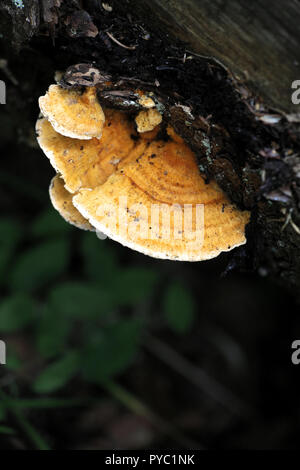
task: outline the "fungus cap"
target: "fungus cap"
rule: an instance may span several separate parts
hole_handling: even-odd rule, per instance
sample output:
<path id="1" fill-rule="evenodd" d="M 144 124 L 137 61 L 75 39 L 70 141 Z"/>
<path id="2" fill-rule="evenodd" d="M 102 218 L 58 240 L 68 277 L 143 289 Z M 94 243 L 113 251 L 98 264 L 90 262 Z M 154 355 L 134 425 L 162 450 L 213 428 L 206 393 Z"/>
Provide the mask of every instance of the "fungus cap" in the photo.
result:
<path id="1" fill-rule="evenodd" d="M 105 123 L 101 140 L 95 138 L 88 140 L 73 139 L 62 135 L 55 131 L 49 121 L 44 118 L 38 120 L 36 126 L 37 138 L 40 146 L 50 161 L 55 170 L 61 174 L 65 182 L 65 186 L 67 190 L 73 193 L 77 191 L 81 188 L 92 188 L 106 181 L 107 177 L 115 171 L 117 165 L 125 158 L 126 158 L 136 145 L 136 142 L 131 137 L 136 134 L 133 123 L 129 122 L 124 112 L 112 110 L 107 110 Z"/>
<path id="2" fill-rule="evenodd" d="M 90 191 L 81 190 L 73 199 L 74 205 L 81 213 L 98 230 L 124 245 L 142 253 L 158 258 L 187 261 L 197 261 L 211 259 L 223 252 L 245 243 L 245 226 L 249 219 L 249 213 L 240 211 L 231 203 L 215 182 L 206 184 L 200 174 L 197 165 L 195 156 L 187 146 L 173 141 L 166 142 L 158 141 L 148 145 L 138 159 L 132 158 L 127 159 L 122 167 L 109 177 L 105 183 Z"/>
<path id="3" fill-rule="evenodd" d="M 153 99 L 150 97 L 144 94 L 142 94 L 138 101 L 141 106 L 147 109 L 156 107 L 155 106 L 155 103 Z"/>
<path id="4" fill-rule="evenodd" d="M 41 109 L 48 119 L 40 119 L 37 123 L 38 142 L 58 173 L 50 186 L 50 195 L 53 205 L 67 221 L 83 229 L 99 231 L 128 247 L 156 258 L 176 260 L 195 261 L 210 259 L 223 252 L 245 243 L 245 227 L 250 217 L 249 212 L 241 211 L 229 201 L 227 197 L 214 181 L 206 184 L 199 171 L 195 155 L 171 126 L 167 127 L 168 141 L 159 140 L 159 133 L 162 116 L 154 107 L 139 113 L 136 119 L 138 134 L 135 130 L 134 123 L 126 113 L 109 109 L 105 109 L 106 121 L 103 115 L 100 139 L 92 136 L 95 132 L 95 114 L 99 112 L 95 89 L 91 88 L 81 95 L 77 92 L 65 90 L 53 85 L 46 96 L 40 99 Z M 64 125 L 63 112 L 70 100 L 74 100 L 75 114 L 69 115 Z M 77 138 L 86 124 L 91 123 L 83 139 Z M 68 128 L 74 130 L 68 134 L 73 136 L 76 128 L 76 139 L 61 134 Z M 81 116 L 82 101 L 86 110 Z M 67 120 L 74 120 L 72 126 Z"/>
<path id="5" fill-rule="evenodd" d="M 64 182 L 62 178 L 57 174 L 52 180 L 50 185 L 49 192 L 51 201 L 53 206 L 67 222 L 81 229 L 85 230 L 94 231 L 95 229 L 91 225 L 74 206 L 72 201 L 73 195 L 66 190 L 64 186 Z"/>
<path id="6" fill-rule="evenodd" d="M 94 137 L 99 138 L 101 137 L 105 119 L 104 113 L 97 99 L 96 87 L 86 88 L 82 94 L 79 90 L 71 90 L 64 89 L 58 85 L 51 85 L 46 95 L 39 98 L 39 105 L 43 116 L 49 120 L 55 130 L 59 133 L 66 136 L 79 139 L 90 139 Z"/>
<path id="7" fill-rule="evenodd" d="M 162 116 L 158 111 L 156 108 L 149 108 L 151 109 L 140 111 L 140 112 L 136 117 L 135 121 L 136 121 L 138 133 L 142 133 L 151 131 L 162 122 Z"/>

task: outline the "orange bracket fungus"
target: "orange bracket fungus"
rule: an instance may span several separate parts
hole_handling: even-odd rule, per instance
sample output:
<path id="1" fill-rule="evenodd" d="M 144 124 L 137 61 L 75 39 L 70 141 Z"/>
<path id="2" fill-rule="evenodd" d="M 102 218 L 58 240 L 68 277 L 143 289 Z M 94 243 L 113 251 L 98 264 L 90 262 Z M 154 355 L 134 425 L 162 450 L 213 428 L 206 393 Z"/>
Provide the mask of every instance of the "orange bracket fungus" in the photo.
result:
<path id="1" fill-rule="evenodd" d="M 97 100 L 95 88 L 89 88 L 82 94 L 77 91 L 73 91 L 65 90 L 57 85 L 51 85 L 46 95 L 39 98 L 39 103 L 40 109 L 43 115 L 48 119 L 55 131 L 61 134 L 72 138 L 85 139 L 90 139 L 94 137 L 101 138 L 105 117 L 103 111 Z"/>
<path id="2" fill-rule="evenodd" d="M 92 231 L 95 230 L 90 224 L 75 207 L 72 202 L 73 197 L 72 193 L 68 192 L 65 188 L 63 179 L 57 174 L 52 180 L 50 185 L 49 192 L 51 201 L 53 206 L 60 214 L 66 221 L 75 226 L 84 230 L 88 230 Z"/>
<path id="3" fill-rule="evenodd" d="M 140 112 L 137 116 L 135 120 L 137 125 L 137 131 L 140 133 L 148 132 L 151 131 L 162 122 L 162 117 L 160 113 L 155 109 L 157 108 L 150 108 L 150 109 L 143 111 Z"/>
<path id="4" fill-rule="evenodd" d="M 250 216 L 249 212 L 240 210 L 230 201 L 214 180 L 207 184 L 199 172 L 195 154 L 171 126 L 164 126 L 162 113 L 158 111 L 152 98 L 143 96 L 138 99 L 143 109 L 132 113 L 102 107 L 98 101 L 96 87 L 85 88 L 83 92 L 76 89 L 64 89 L 57 85 L 51 85 L 46 95 L 40 98 L 39 103 L 43 117 L 39 119 L 36 126 L 39 144 L 57 173 L 50 186 L 50 195 L 52 203 L 65 220 L 82 229 L 99 231 L 124 245 L 147 255 L 163 259 L 190 261 L 208 260 L 245 243 L 245 228 Z"/>

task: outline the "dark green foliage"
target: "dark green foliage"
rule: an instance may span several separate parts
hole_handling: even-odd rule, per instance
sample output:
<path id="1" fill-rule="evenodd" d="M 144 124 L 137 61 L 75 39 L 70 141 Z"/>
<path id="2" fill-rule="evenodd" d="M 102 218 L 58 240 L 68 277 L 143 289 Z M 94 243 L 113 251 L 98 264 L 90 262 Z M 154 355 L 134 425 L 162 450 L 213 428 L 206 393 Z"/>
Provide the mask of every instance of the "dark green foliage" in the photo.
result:
<path id="1" fill-rule="evenodd" d="M 74 281 L 60 284 L 51 291 L 49 297 L 49 303 L 54 312 L 64 316 L 86 320 L 90 318 L 98 318 L 102 315 L 107 313 L 112 310 L 116 302 L 113 293 L 106 291 L 98 285 L 94 285 L 83 282 Z"/>
<path id="2" fill-rule="evenodd" d="M 63 356 L 56 361 L 47 366 L 37 378 L 34 383 L 33 388 L 38 393 L 49 393 L 58 389 L 64 386 L 76 373 L 78 369 L 80 362 L 80 357 L 78 351 L 73 350 L 64 352 Z"/>
<path id="3" fill-rule="evenodd" d="M 162 278 L 157 268 L 134 265 L 124 266 L 118 257 L 117 245 L 107 240 L 99 240 L 95 234 L 77 231 L 63 221 L 53 209 L 48 209 L 33 220 L 32 224 L 22 229 L 11 219 L 0 219 L 0 274 L 5 269 L 5 276 L 0 279 L 5 293 L 0 299 L 0 334 L 22 333 L 26 327 L 32 336 L 32 345 L 35 349 L 37 360 L 40 364 L 32 386 L 33 391 L 38 394 L 47 394 L 60 390 L 73 379 L 102 384 L 126 371 L 138 356 L 144 332 L 151 327 L 151 303 L 156 296 Z M 171 280 L 159 302 L 168 327 L 178 333 L 185 333 L 193 323 L 194 305 L 190 292 L 178 282 Z M 26 365 L 9 341 L 8 335 L 7 370 L 16 371 Z M 75 247 L 71 241 L 76 236 Z"/>
<path id="4" fill-rule="evenodd" d="M 82 373 L 84 378 L 89 381 L 100 383 L 120 373 L 125 371 L 135 358 L 138 348 L 141 331 L 141 323 L 137 320 L 122 320 L 104 328 L 100 331 L 92 336 L 91 341 L 83 350 L 82 359 Z"/>
<path id="5" fill-rule="evenodd" d="M 14 290 L 34 291 L 44 286 L 58 278 L 66 269 L 69 261 L 69 245 L 68 240 L 58 238 L 50 241 L 44 241 L 32 247 L 20 255 L 11 273 L 11 285 Z"/>
<path id="6" fill-rule="evenodd" d="M 25 294 L 20 293 L 18 294 L 14 294 L 2 301 L 0 305 L 0 332 L 6 333 L 15 331 L 24 327 L 28 325 L 34 318 L 35 306 L 34 302 L 32 298 Z"/>
<path id="7" fill-rule="evenodd" d="M 195 311 L 195 304 L 194 299 L 190 292 L 187 289 L 177 282 L 174 282 L 169 286 L 165 295 L 164 304 L 164 312 L 168 325 L 175 331 L 179 333 L 184 333 L 188 331 L 191 327 L 193 322 Z"/>
<path id="8" fill-rule="evenodd" d="M 6 270 L 11 259 L 15 248 L 21 237 L 21 228 L 17 222 L 10 219 L 4 218 L 0 220 L 0 278 L 1 282 L 4 282 L 6 276 L 5 275 Z"/>

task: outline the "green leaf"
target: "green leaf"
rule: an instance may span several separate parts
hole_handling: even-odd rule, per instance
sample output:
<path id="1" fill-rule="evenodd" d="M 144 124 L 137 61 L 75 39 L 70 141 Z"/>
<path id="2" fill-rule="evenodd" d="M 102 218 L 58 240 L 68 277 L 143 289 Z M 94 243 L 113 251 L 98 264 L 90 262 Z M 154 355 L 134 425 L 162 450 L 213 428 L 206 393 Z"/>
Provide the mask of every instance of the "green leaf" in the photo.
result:
<path id="1" fill-rule="evenodd" d="M 5 276 L 5 271 L 9 263 L 9 261 L 12 257 L 14 250 L 13 246 L 8 246 L 4 247 L 1 247 L 0 252 L 0 283 L 4 283 L 7 279 L 6 274 Z"/>
<path id="2" fill-rule="evenodd" d="M 23 399 L 19 397 L 11 400 L 12 407 L 17 408 L 21 410 L 34 409 L 51 409 L 66 408 L 80 406 L 85 405 L 89 403 L 89 399 L 64 398 L 47 397 L 28 399 Z"/>
<path id="3" fill-rule="evenodd" d="M 6 363 L 6 368 L 13 371 L 16 371 L 21 368 L 22 362 L 19 356 L 16 352 L 17 351 L 13 351 L 11 347 L 9 347 L 7 352 Z"/>
<path id="4" fill-rule="evenodd" d="M 22 231 L 19 224 L 15 220 L 8 218 L 1 218 L 0 221 L 0 245 L 16 245 L 20 239 L 22 235 Z"/>
<path id="5" fill-rule="evenodd" d="M 141 321 L 135 320 L 124 320 L 113 326 L 107 327 L 93 337 L 90 342 L 83 351 L 82 368 L 82 373 L 85 379 L 92 382 L 100 383 L 124 371 L 130 366 L 138 351 L 140 337 L 141 335 Z"/>
<path id="6" fill-rule="evenodd" d="M 100 289 L 96 286 L 90 285 L 86 283 L 76 282 L 67 282 L 53 289 L 50 295 L 50 304 L 52 309 L 56 312 L 78 318 L 95 317 L 108 313 L 108 311 L 112 309 L 115 303 L 114 294 Z"/>
<path id="7" fill-rule="evenodd" d="M 19 225 L 13 220 L 3 218 L 5 219 L 0 219 L 0 281 L 6 281 L 7 277 L 5 272 L 8 266 L 8 264 L 12 256 L 21 237 L 22 233 Z"/>
<path id="8" fill-rule="evenodd" d="M 37 325 L 36 336 L 36 346 L 38 351 L 42 357 L 49 358 L 56 356 L 63 352 L 67 342 L 68 336 L 72 326 L 70 319 L 58 312 L 45 305 L 43 313 Z"/>
<path id="9" fill-rule="evenodd" d="M 21 410 L 14 406 L 14 400 L 10 397 L 0 388 L 0 397 L 2 402 L 11 413 L 14 417 L 19 427 L 28 438 L 34 445 L 38 450 L 51 450 L 47 443 L 35 428 L 31 424 Z"/>
<path id="10" fill-rule="evenodd" d="M 95 233 L 84 233 L 82 239 L 82 252 L 84 263 L 84 270 L 87 277 L 94 281 L 98 281 L 107 285 L 112 283 L 118 268 L 115 252 L 108 245 L 107 240 L 99 240 Z"/>
<path id="11" fill-rule="evenodd" d="M 121 305 L 134 305 L 147 299 L 153 290 L 155 284 L 158 279 L 158 274 L 154 271 L 149 269 L 136 267 L 137 268 L 128 268 L 118 272 L 114 280 L 113 287 L 117 303 Z"/>
<path id="12" fill-rule="evenodd" d="M 35 315 L 35 304 L 33 300 L 28 296 L 24 294 L 20 293 L 11 296 L 3 301 L 0 305 L 0 332 L 12 332 L 20 329 L 26 326 L 34 319 Z"/>
<path id="13" fill-rule="evenodd" d="M 80 362 L 79 361 L 79 355 L 77 351 L 72 350 L 66 353 L 62 358 L 51 364 L 41 373 L 35 381 L 33 386 L 35 393 L 51 393 L 61 388 L 68 383 L 70 379 L 74 377 L 77 373 Z"/>
<path id="14" fill-rule="evenodd" d="M 30 291 L 35 290 L 58 278 L 66 269 L 69 261 L 69 245 L 67 240 L 58 239 L 58 240 L 44 242 L 28 250 L 20 256 L 15 265 L 12 273 L 11 280 L 12 288 L 16 290 L 25 290 Z"/>
<path id="15" fill-rule="evenodd" d="M 0 422 L 2 422 L 6 419 L 7 413 L 7 409 L 6 405 L 2 402 L 0 402 Z"/>
<path id="16" fill-rule="evenodd" d="M 163 304 L 163 309 L 166 320 L 170 328 L 176 332 L 181 333 L 185 333 L 190 330 L 193 323 L 195 312 L 195 304 L 194 299 L 189 291 L 185 287 L 178 283 L 172 283 L 168 288 L 166 292 Z"/>
<path id="17" fill-rule="evenodd" d="M 0 426 L 0 434 L 6 434 L 11 435 L 15 434 L 15 431 L 11 428 L 7 426 L 1 425 Z"/>
<path id="18" fill-rule="evenodd" d="M 43 212 L 35 219 L 33 223 L 31 228 L 31 232 L 34 237 L 52 237 L 58 235 L 63 235 L 71 230 L 71 225 L 67 223 L 58 213 L 55 209 L 51 208 L 51 209 Z"/>

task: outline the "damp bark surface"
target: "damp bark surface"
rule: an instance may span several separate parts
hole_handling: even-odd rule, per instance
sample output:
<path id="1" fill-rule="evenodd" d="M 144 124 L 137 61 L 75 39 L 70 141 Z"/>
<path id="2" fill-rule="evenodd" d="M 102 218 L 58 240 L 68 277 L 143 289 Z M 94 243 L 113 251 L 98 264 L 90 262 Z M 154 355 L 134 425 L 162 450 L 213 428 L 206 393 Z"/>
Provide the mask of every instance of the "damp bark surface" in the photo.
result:
<path id="1" fill-rule="evenodd" d="M 136 88 L 152 92 L 164 113 L 164 123 L 170 123 L 194 150 L 198 159 L 199 169 L 207 179 L 214 178 L 240 208 L 251 210 L 252 216 L 247 231 L 248 244 L 232 252 L 228 268 L 254 271 L 284 285 L 297 295 L 300 284 L 300 137 L 299 108 L 290 101 L 292 80 L 299 79 L 300 5 L 298 1 L 277 2 L 271 6 L 268 1 L 254 0 L 250 5 L 246 2 L 199 2 L 191 0 L 124 1 L 107 1 L 43 0 L 5 1 L 1 3 L 1 77 L 8 83 L 6 111 L 14 115 L 20 134 L 26 135 L 33 126 L 37 113 L 37 99 L 53 81 L 54 71 L 61 71 L 61 86 L 89 86 L 96 83 L 99 88 L 99 99 L 105 104 L 130 111 L 138 108 L 133 94 Z"/>

